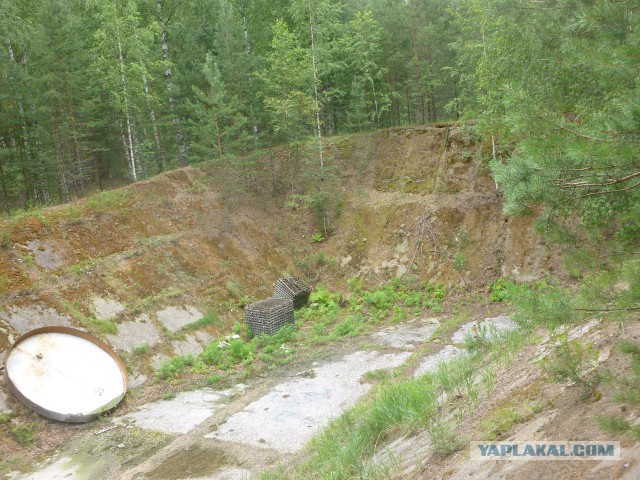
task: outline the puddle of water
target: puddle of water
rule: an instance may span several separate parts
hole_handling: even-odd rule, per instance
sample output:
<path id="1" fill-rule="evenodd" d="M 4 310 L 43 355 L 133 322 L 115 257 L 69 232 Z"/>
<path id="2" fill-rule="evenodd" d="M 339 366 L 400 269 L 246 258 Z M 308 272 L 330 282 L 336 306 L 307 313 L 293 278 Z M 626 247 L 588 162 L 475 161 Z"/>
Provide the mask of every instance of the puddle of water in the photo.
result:
<path id="1" fill-rule="evenodd" d="M 415 344 L 423 343 L 431 337 L 440 323 L 436 318 L 429 318 L 420 321 L 386 328 L 372 335 L 372 339 L 380 344 L 403 349 L 411 349 L 415 347 Z"/>
<path id="2" fill-rule="evenodd" d="M 250 444 L 260 447 L 268 447 L 284 452 L 294 452 L 302 448 L 312 435 L 327 425 L 330 420 L 336 417 L 353 405 L 370 390 L 371 384 L 359 381 L 366 372 L 381 369 L 393 368 L 402 364 L 411 354 L 407 352 L 392 354 L 383 354 L 373 351 L 360 351 L 347 356 L 342 360 L 325 364 L 315 368 L 315 377 L 299 377 L 280 384 L 267 394 L 230 418 L 215 431 L 204 437 Z"/>
<path id="3" fill-rule="evenodd" d="M 185 434 L 198 426 L 235 396 L 243 394 L 246 389 L 245 385 L 239 384 L 232 388 L 222 391 L 207 389 L 179 393 L 174 399 L 155 402 L 143 406 L 139 409 L 122 417 L 114 419 L 114 423 L 123 424 L 133 424 L 140 428 L 174 434 Z"/>
<path id="4" fill-rule="evenodd" d="M 465 354 L 465 350 L 459 348 L 452 345 L 446 345 L 442 350 L 435 354 L 424 358 L 414 372 L 414 378 L 418 378 L 429 372 L 436 370 L 439 364 L 449 360 L 460 355 Z"/>
<path id="5" fill-rule="evenodd" d="M 79 455 L 72 457 L 63 457 L 41 470 L 22 476 L 15 476 L 9 477 L 13 480 L 91 480 L 100 478 L 104 478 L 104 474 L 107 469 L 107 464 L 106 460 L 85 455 Z"/>
<path id="6" fill-rule="evenodd" d="M 231 461 L 230 457 L 223 451 L 219 449 L 202 448 L 202 446 L 196 445 L 175 454 L 163 461 L 156 469 L 144 476 L 149 480 L 170 480 L 185 479 L 209 476 L 222 467 L 228 465 Z"/>

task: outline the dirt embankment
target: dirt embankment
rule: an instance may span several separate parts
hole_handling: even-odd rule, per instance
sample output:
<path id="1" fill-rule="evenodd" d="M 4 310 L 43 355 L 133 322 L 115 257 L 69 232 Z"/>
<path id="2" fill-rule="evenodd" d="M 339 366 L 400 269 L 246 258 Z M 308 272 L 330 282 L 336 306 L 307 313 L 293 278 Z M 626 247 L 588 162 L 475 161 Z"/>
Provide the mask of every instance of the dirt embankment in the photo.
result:
<path id="1" fill-rule="evenodd" d="M 156 313 L 168 307 L 191 307 L 202 314 L 211 309 L 222 318 L 208 333 L 215 336 L 239 318 L 237 305 L 252 298 L 269 297 L 275 279 L 285 272 L 310 276 L 340 289 L 347 278 L 361 274 L 374 283 L 407 272 L 455 286 L 483 285 L 501 276 L 523 281 L 541 277 L 554 268 L 552 252 L 533 231 L 531 219 L 507 219 L 501 212 L 502 201 L 481 158 L 482 153 L 471 131 L 460 127 L 414 127 L 330 139 L 329 165 L 337 180 L 325 186 L 333 198 L 330 216 L 333 235 L 324 243 L 311 243 L 311 236 L 316 230 L 310 211 L 287 207 L 291 187 L 303 183 L 302 167 L 288 149 L 274 149 L 263 153 L 252 181 L 259 192 L 241 195 L 230 190 L 225 170 L 209 168 L 185 168 L 91 198 L 3 221 L 0 254 L 0 322 L 0 350 L 24 327 L 37 325 L 37 313 L 48 312 L 53 319 L 65 317 L 70 324 L 80 324 L 100 334 L 90 319 L 113 320 L 116 324 L 146 316 L 162 335 L 167 329 Z M 113 307 L 101 310 L 105 301 Z"/>
<path id="2" fill-rule="evenodd" d="M 75 325 L 91 330 L 115 346 L 127 364 L 134 389 L 121 407 L 121 413 L 160 395 L 156 386 L 147 381 L 161 362 L 174 354 L 198 353 L 208 341 L 229 332 L 233 323 L 242 320 L 242 304 L 271 295 L 274 280 L 288 272 L 345 292 L 345 280 L 360 275 L 370 283 L 408 274 L 445 283 L 450 288 L 479 288 L 502 276 L 521 282 L 559 273 L 557 253 L 534 233 L 532 218 L 510 219 L 501 214 L 502 199 L 481 159 L 483 152 L 469 129 L 445 126 L 404 128 L 331 139 L 326 150 L 331 177 L 322 184 L 310 172 L 313 156 L 285 148 L 268 150 L 257 160 L 257 174 L 241 179 L 253 193 L 238 193 L 225 168 L 185 168 L 77 202 L 24 215 L 0 223 L 0 359 L 18 334 L 45 324 Z M 51 452 L 67 443 L 67 455 L 81 445 L 90 453 L 121 458 L 120 466 L 133 476 L 148 467 L 150 478 L 174 478 L 176 465 L 193 467 L 189 474 L 201 478 L 231 460 L 229 451 L 199 449 L 205 426 L 220 435 L 234 431 L 217 425 L 280 381 L 307 379 L 308 371 L 295 370 L 260 384 L 244 399 L 183 438 L 121 427 L 97 437 L 88 425 L 83 431 L 40 419 L 12 400 L 0 378 L 0 411 L 13 410 L 9 423 L 0 424 L 0 460 L 17 458 L 14 468 L 29 468 L 34 460 L 51 457 Z M 492 394 L 484 395 L 456 432 L 460 439 L 484 439 L 488 431 L 506 440 L 555 439 L 611 439 L 596 426 L 600 414 L 621 412 L 610 391 L 586 400 L 578 385 L 546 383 L 537 360 L 556 340 L 533 337 L 509 365 L 498 370 Z M 466 448 L 445 457 L 434 451 L 426 431 L 379 446 L 393 461 L 397 478 L 528 478 L 542 475 L 551 478 L 638 478 L 638 445 L 624 438 L 622 462 L 471 462 Z M 598 362 L 615 376 L 624 376 L 629 368 L 615 347 L 620 337 L 639 338 L 638 327 L 594 322 L 569 330 L 598 349 Z M 312 210 L 292 206 L 291 195 L 305 192 L 330 192 L 328 216 L 333 234 L 321 243 L 312 242 L 312 234 L 321 232 Z M 266 438 L 258 438 L 258 448 L 235 447 L 243 465 L 273 466 L 281 456 L 263 448 Z M 9 433 L 14 421 L 38 425 L 38 441 L 26 450 Z M 460 340 L 433 338 L 428 353 L 433 358 L 446 350 L 461 352 Z M 90 456 L 76 461 L 106 472 L 108 462 Z M 364 343 L 373 344 L 393 336 L 384 328 Z M 437 323 L 421 326 L 418 344 L 430 336 Z M 481 311 L 483 305 L 471 305 L 474 318 L 502 312 Z M 459 394 L 450 404 L 455 408 L 468 400 Z M 211 311 L 215 320 L 192 325 Z M 501 431 L 504 413 L 510 414 L 508 427 Z M 250 457 L 259 450 L 263 458 Z"/>

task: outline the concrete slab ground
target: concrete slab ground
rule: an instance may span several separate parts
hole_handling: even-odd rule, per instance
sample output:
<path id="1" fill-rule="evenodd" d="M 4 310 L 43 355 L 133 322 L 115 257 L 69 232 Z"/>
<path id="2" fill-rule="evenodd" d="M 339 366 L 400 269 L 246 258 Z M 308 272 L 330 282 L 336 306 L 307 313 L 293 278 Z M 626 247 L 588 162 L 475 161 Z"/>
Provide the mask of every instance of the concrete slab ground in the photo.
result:
<path id="1" fill-rule="evenodd" d="M 60 246 L 54 242 L 50 241 L 33 240 L 26 242 L 26 247 L 30 250 L 36 264 L 41 267 L 51 270 L 56 269 L 64 265 L 64 257 L 63 252 Z"/>
<path id="2" fill-rule="evenodd" d="M 106 320 L 115 317 L 119 314 L 125 310 L 125 306 L 116 300 L 112 299 L 106 299 L 99 297 L 93 298 L 93 303 L 92 310 L 97 319 L 102 320 Z"/>
<path id="3" fill-rule="evenodd" d="M 184 392 L 179 394 L 171 400 L 162 400 L 145 405 L 133 412 L 113 420 L 115 424 L 132 425 L 145 429 L 158 431 L 173 434 L 185 434 L 194 429 L 212 415 L 220 408 L 229 402 L 233 397 L 244 394 L 247 385 L 239 384 L 234 387 L 223 391 L 215 391 L 211 389 L 206 389 Z"/>
<path id="4" fill-rule="evenodd" d="M 372 339 L 380 344 L 402 349 L 413 349 L 416 345 L 421 344 L 430 339 L 434 332 L 440 324 L 438 318 L 428 318 L 403 324 L 385 328 L 380 331 L 373 334 Z"/>
<path id="5" fill-rule="evenodd" d="M 194 336 L 186 336 L 185 340 L 177 340 L 172 342 L 171 344 L 176 355 L 183 355 L 185 356 L 192 355 L 196 356 L 202 352 L 204 348 L 196 339 Z"/>
<path id="6" fill-rule="evenodd" d="M 157 344 L 160 339 L 160 334 L 148 315 L 142 314 L 133 321 L 120 323 L 118 326 L 118 333 L 114 335 L 107 335 L 108 342 L 117 349 L 131 353 L 136 346 L 146 344 L 150 346 Z"/>
<path id="7" fill-rule="evenodd" d="M 418 378 L 428 373 L 437 369 L 438 365 L 455 357 L 465 354 L 466 351 L 453 345 L 446 345 L 443 349 L 436 354 L 425 357 L 417 367 L 413 374 L 414 378 Z"/>
<path id="8" fill-rule="evenodd" d="M 65 456 L 59 459 L 42 469 L 24 476 L 17 475 L 7 477 L 13 480 L 90 480 L 102 478 L 103 473 L 107 470 L 107 463 L 106 459 L 93 458 L 84 460 L 79 458 L 73 458 Z"/>
<path id="9" fill-rule="evenodd" d="M 294 452 L 302 448 L 311 436 L 327 425 L 330 420 L 336 417 L 353 405 L 370 390 L 371 385 L 360 381 L 362 376 L 368 371 L 393 368 L 402 364 L 411 354 L 407 352 L 384 354 L 374 351 L 360 351 L 349 355 L 340 360 L 316 367 L 307 377 L 299 377 L 279 384 L 267 394 L 231 417 L 215 431 L 204 437 L 250 444 L 261 447 L 272 448 L 282 452 Z"/>
<path id="10" fill-rule="evenodd" d="M 494 318 L 488 318 L 480 322 L 472 322 L 462 327 L 453 335 L 452 340 L 453 343 L 464 343 L 465 339 L 465 336 L 472 336 L 476 334 L 476 331 L 486 330 L 487 340 L 492 340 L 496 333 L 514 329 L 518 326 L 506 315 L 502 315 Z"/>
<path id="11" fill-rule="evenodd" d="M 200 319 L 203 315 L 198 309 L 192 306 L 178 307 L 171 306 L 155 313 L 159 321 L 172 333 L 177 331 L 183 327 Z"/>
<path id="12" fill-rule="evenodd" d="M 10 307 L 4 312 L 0 313 L 0 318 L 10 325 L 17 333 L 21 335 L 34 329 L 49 326 L 58 326 L 73 327 L 70 317 L 61 314 L 52 308 L 46 308 L 34 306 L 26 307 L 15 307 Z"/>

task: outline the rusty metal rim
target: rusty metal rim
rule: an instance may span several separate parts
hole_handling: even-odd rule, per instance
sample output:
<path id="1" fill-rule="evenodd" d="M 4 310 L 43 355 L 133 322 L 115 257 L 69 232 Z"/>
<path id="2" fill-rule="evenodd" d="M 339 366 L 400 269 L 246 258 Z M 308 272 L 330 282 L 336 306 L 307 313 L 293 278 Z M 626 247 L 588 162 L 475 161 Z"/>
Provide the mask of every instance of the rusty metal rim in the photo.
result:
<path id="1" fill-rule="evenodd" d="M 45 408 L 30 400 L 20 392 L 11 379 L 6 364 L 14 348 L 24 340 L 33 336 L 48 333 L 61 333 L 73 336 L 79 337 L 92 343 L 107 353 L 116 363 L 123 377 L 124 383 L 123 393 L 116 404 L 120 402 L 125 395 L 128 389 L 128 379 L 125 365 L 113 349 L 107 344 L 98 338 L 87 332 L 82 330 L 60 326 L 54 326 L 50 327 L 44 327 L 32 330 L 19 337 L 8 350 L 5 359 L 4 375 L 9 389 L 16 398 L 22 403 L 41 415 L 59 421 L 73 423 L 82 423 L 92 421 L 99 417 L 100 413 L 82 414 L 64 414 L 52 411 Z"/>

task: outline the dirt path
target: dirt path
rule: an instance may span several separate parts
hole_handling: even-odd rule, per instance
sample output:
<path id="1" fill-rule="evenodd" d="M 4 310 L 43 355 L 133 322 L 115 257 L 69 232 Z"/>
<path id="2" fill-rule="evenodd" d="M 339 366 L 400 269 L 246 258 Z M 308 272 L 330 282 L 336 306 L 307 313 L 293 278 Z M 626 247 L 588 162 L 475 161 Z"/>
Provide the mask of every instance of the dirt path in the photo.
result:
<path id="1" fill-rule="evenodd" d="M 113 418 L 109 424 L 96 424 L 96 429 L 77 436 L 62 452 L 41 464 L 34 473 L 27 475 L 11 475 L 13 479 L 54 480 L 120 479 L 124 480 L 159 479 L 253 479 L 261 470 L 295 457 L 311 437 L 330 421 L 364 397 L 374 385 L 365 379 L 367 372 L 402 367 L 420 346 L 424 345 L 441 323 L 436 319 L 418 319 L 399 325 L 384 328 L 364 338 L 355 338 L 351 346 L 323 361 L 298 366 L 300 370 L 291 374 L 285 372 L 264 382 L 247 385 L 239 384 L 226 390 L 203 389 L 179 393 L 175 398 L 148 403 L 125 415 Z M 410 368 L 425 371 L 439 359 L 438 355 L 412 361 Z"/>

